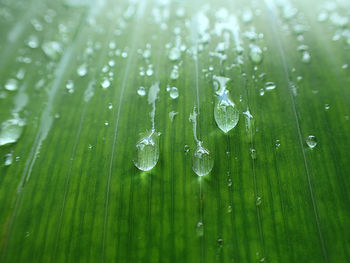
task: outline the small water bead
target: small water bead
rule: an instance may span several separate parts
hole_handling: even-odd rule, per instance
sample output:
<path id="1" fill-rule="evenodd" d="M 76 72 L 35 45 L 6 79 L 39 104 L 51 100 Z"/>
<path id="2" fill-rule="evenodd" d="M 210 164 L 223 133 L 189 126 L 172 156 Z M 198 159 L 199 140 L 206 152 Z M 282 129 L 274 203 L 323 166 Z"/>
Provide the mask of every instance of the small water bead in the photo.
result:
<path id="1" fill-rule="evenodd" d="M 184 152 L 187 154 L 190 150 L 190 149 L 189 145 L 185 145 L 184 148 Z"/>
<path id="2" fill-rule="evenodd" d="M 148 171 L 155 167 L 157 163 L 159 158 L 159 154 L 158 133 L 157 133 L 153 131 L 151 134 L 143 138 L 139 141 L 137 142 L 135 152 L 134 159 L 133 161 L 135 166 L 140 170 L 144 171 Z"/>
<path id="3" fill-rule="evenodd" d="M 255 160 L 257 158 L 257 154 L 255 149 L 254 148 L 250 148 L 250 154 L 252 159 Z"/>
<path id="4" fill-rule="evenodd" d="M 228 184 L 227 182 L 228 187 L 231 187 L 232 185 L 232 179 L 230 178 L 228 178 Z"/>
<path id="5" fill-rule="evenodd" d="M 214 161 L 208 150 L 202 146 L 202 142 L 199 141 L 196 149 L 193 154 L 192 164 L 192 168 L 195 173 L 199 176 L 204 176 L 210 173 L 213 167 L 214 163 Z"/>
<path id="6" fill-rule="evenodd" d="M 69 93 L 73 93 L 74 91 L 74 82 L 72 80 L 68 80 L 66 84 L 66 89 L 67 89 Z"/>
<path id="7" fill-rule="evenodd" d="M 13 162 L 13 154 L 11 153 L 9 153 L 5 155 L 5 159 L 4 164 L 6 166 L 10 166 Z"/>
<path id="8" fill-rule="evenodd" d="M 172 111 L 170 112 L 169 113 L 169 117 L 171 121 L 172 123 L 175 117 L 178 113 L 179 112 Z"/>
<path id="9" fill-rule="evenodd" d="M 262 62 L 263 58 L 263 53 L 260 47 L 256 45 L 252 44 L 250 46 L 250 50 L 249 54 L 251 61 L 255 64 L 260 64 Z"/>
<path id="10" fill-rule="evenodd" d="M 0 146 L 1 146 L 17 142 L 17 141 L 20 137 L 23 131 L 23 126 L 25 125 L 25 121 L 16 117 L 15 118 L 4 121 L 1 125 L 0 132 Z"/>
<path id="11" fill-rule="evenodd" d="M 222 247 L 223 243 L 223 239 L 222 238 L 218 238 L 217 242 L 217 246 Z"/>
<path id="12" fill-rule="evenodd" d="M 18 90 L 18 81 L 15 79 L 9 79 L 6 83 L 4 87 L 5 87 L 6 90 L 10 91 L 14 91 Z"/>
<path id="13" fill-rule="evenodd" d="M 77 69 L 77 72 L 78 76 L 82 77 L 86 75 L 87 73 L 87 67 L 86 63 L 81 64 Z"/>
<path id="14" fill-rule="evenodd" d="M 225 133 L 229 132 L 232 129 L 236 126 L 239 120 L 239 112 L 237 108 L 233 102 L 229 99 L 228 95 L 228 91 L 225 91 L 222 95 L 217 97 L 216 100 L 214 110 L 214 117 L 217 124 L 220 129 Z"/>
<path id="15" fill-rule="evenodd" d="M 262 202 L 261 196 L 260 198 L 259 195 L 256 199 L 256 206 L 260 206 Z"/>
<path id="16" fill-rule="evenodd" d="M 175 80 L 179 78 L 179 73 L 177 64 L 176 66 L 175 64 L 171 72 L 170 77 L 172 80 Z"/>
<path id="17" fill-rule="evenodd" d="M 329 110 L 330 109 L 330 105 L 329 104 L 325 104 L 325 110 Z"/>
<path id="18" fill-rule="evenodd" d="M 105 121 L 104 125 L 107 126 L 109 126 L 109 122 Z"/>
<path id="19" fill-rule="evenodd" d="M 109 80 L 110 79 L 105 78 L 101 84 L 102 88 L 105 89 L 109 88 L 111 84 Z"/>
<path id="20" fill-rule="evenodd" d="M 38 48 L 39 46 L 39 40 L 37 36 L 33 35 L 31 35 L 26 41 L 27 46 L 33 49 Z"/>
<path id="21" fill-rule="evenodd" d="M 232 211 L 232 207 L 233 206 L 229 205 L 227 211 L 229 213 L 233 212 Z"/>
<path id="22" fill-rule="evenodd" d="M 268 91 L 274 90 L 276 87 L 275 83 L 273 82 L 266 82 L 265 85 L 265 90 Z"/>
<path id="23" fill-rule="evenodd" d="M 202 222 L 200 220 L 197 224 L 197 228 L 196 231 L 198 236 L 201 237 L 204 235 L 204 226 Z"/>
<path id="24" fill-rule="evenodd" d="M 108 104 L 108 108 L 109 110 L 113 109 L 113 104 L 111 103 Z"/>
<path id="25" fill-rule="evenodd" d="M 310 63 L 311 59 L 311 56 L 309 52 L 308 51 L 304 51 L 302 54 L 302 62 L 306 64 L 309 63 Z"/>
<path id="26" fill-rule="evenodd" d="M 265 91 L 262 87 L 259 91 L 259 95 L 262 96 L 265 94 Z"/>
<path id="27" fill-rule="evenodd" d="M 146 91 L 145 87 L 141 86 L 140 86 L 137 91 L 138 95 L 142 96 L 142 97 L 146 95 Z"/>
<path id="28" fill-rule="evenodd" d="M 149 65 L 147 70 L 146 73 L 147 76 L 152 76 L 154 71 L 153 70 L 153 65 Z"/>
<path id="29" fill-rule="evenodd" d="M 316 137 L 312 135 L 309 135 L 306 139 L 306 143 L 311 149 L 315 147 L 316 147 L 317 143 Z"/>
<path id="30" fill-rule="evenodd" d="M 169 94 L 172 99 L 177 99 L 179 97 L 179 93 L 177 88 L 175 87 L 171 87 L 169 91 Z"/>
<path id="31" fill-rule="evenodd" d="M 168 56 L 171 61 L 176 61 L 180 59 L 181 55 L 181 51 L 178 47 L 174 47 L 170 49 L 169 54 Z"/>
<path id="32" fill-rule="evenodd" d="M 17 73 L 16 72 L 16 77 L 18 80 L 22 80 L 24 78 L 25 74 L 25 70 L 23 69 L 19 69 Z"/>
<path id="33" fill-rule="evenodd" d="M 115 65 L 115 60 L 109 60 L 108 64 L 110 67 L 114 67 Z"/>
<path id="34" fill-rule="evenodd" d="M 275 143 L 276 148 L 279 148 L 281 144 L 280 140 L 276 140 Z"/>
<path id="35" fill-rule="evenodd" d="M 58 58 L 62 52 L 62 47 L 60 43 L 58 42 L 52 41 L 50 42 L 45 42 L 41 47 L 45 54 L 50 58 L 54 60 Z"/>

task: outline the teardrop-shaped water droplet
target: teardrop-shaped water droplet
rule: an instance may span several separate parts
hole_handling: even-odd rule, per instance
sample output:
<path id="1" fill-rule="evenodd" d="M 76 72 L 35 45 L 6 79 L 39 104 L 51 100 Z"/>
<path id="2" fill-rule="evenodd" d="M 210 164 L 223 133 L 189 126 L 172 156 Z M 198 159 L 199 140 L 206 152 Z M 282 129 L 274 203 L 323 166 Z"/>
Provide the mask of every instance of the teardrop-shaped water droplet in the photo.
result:
<path id="1" fill-rule="evenodd" d="M 197 148 L 194 152 L 193 154 L 192 167 L 193 171 L 199 176 L 204 176 L 210 173 L 213 167 L 214 163 L 214 161 L 210 153 L 207 149 L 202 146 L 202 142 L 198 142 Z"/>
<path id="2" fill-rule="evenodd" d="M 204 232 L 204 226 L 202 222 L 200 220 L 197 224 L 197 228 L 196 230 L 197 234 L 199 237 L 203 236 Z"/>
<path id="3" fill-rule="evenodd" d="M 170 77 L 172 80 L 175 80 L 179 78 L 179 75 L 178 66 L 174 65 L 174 66 L 171 72 Z"/>
<path id="4" fill-rule="evenodd" d="M 251 44 L 250 47 L 250 51 L 249 55 L 252 62 L 256 64 L 260 64 L 262 61 L 263 57 L 263 53 L 260 47 L 256 45 Z"/>
<path id="5" fill-rule="evenodd" d="M 87 73 L 87 65 L 84 63 L 78 67 L 77 70 L 77 74 L 81 77 L 85 76 Z"/>
<path id="6" fill-rule="evenodd" d="M 316 147 L 317 143 L 316 137 L 312 135 L 309 135 L 306 139 L 306 143 L 311 149 L 315 147 Z"/>
<path id="7" fill-rule="evenodd" d="M 179 93 L 177 88 L 175 87 L 171 87 L 169 93 L 170 97 L 173 99 L 177 99 L 179 97 Z"/>
<path id="8" fill-rule="evenodd" d="M 143 96 L 147 95 L 146 94 L 146 90 L 145 87 L 141 86 L 140 86 L 137 91 L 138 95 Z"/>
<path id="9" fill-rule="evenodd" d="M 4 87 L 5 87 L 6 90 L 11 91 L 16 91 L 18 88 L 18 81 L 15 79 L 9 79 L 6 83 Z"/>
<path id="10" fill-rule="evenodd" d="M 134 159 L 133 161 L 135 166 L 140 170 L 144 171 L 148 171 L 152 169 L 157 164 L 159 157 L 159 153 L 158 134 L 154 132 L 151 133 L 151 134 L 143 138 L 139 141 L 137 142 L 135 152 Z"/>
<path id="11" fill-rule="evenodd" d="M 10 166 L 13 162 L 13 154 L 11 153 L 9 153 L 5 155 L 5 159 L 4 164 L 6 166 Z"/>
<path id="12" fill-rule="evenodd" d="M 218 96 L 216 102 L 214 109 L 214 117 L 216 122 L 218 126 L 222 131 L 226 133 L 228 132 L 236 126 L 239 120 L 239 112 L 237 108 L 233 102 L 228 98 L 228 93 L 226 90 L 222 96 Z"/>
<path id="13" fill-rule="evenodd" d="M 177 47 L 173 47 L 169 52 L 169 56 L 168 56 L 171 61 L 175 61 L 179 59 L 181 56 L 181 50 Z"/>
<path id="14" fill-rule="evenodd" d="M 8 144 L 15 143 L 20 137 L 22 133 L 25 122 L 22 120 L 18 118 L 15 118 L 7 120 L 6 121 L 2 123 L 0 131 L 0 146 L 2 146 Z"/>

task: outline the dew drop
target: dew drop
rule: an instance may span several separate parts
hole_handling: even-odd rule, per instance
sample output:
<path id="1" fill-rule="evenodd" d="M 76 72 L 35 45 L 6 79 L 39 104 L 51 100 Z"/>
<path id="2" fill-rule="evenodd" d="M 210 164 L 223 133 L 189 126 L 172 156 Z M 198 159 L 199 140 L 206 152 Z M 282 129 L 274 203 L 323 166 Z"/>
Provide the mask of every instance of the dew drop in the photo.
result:
<path id="1" fill-rule="evenodd" d="M 197 228 L 196 231 L 198 236 L 200 237 L 204 235 L 204 226 L 202 222 L 200 220 L 197 224 Z"/>
<path id="2" fill-rule="evenodd" d="M 330 105 L 329 104 L 325 104 L 325 110 L 329 110 L 330 109 Z"/>
<path id="3" fill-rule="evenodd" d="M 315 147 L 316 147 L 317 143 L 316 137 L 312 135 L 309 135 L 306 139 L 306 143 L 311 149 Z"/>
<path id="4" fill-rule="evenodd" d="M 68 80 L 66 84 L 66 89 L 67 89 L 69 93 L 73 93 L 74 91 L 74 84 L 72 80 Z"/>
<path id="5" fill-rule="evenodd" d="M 0 135 L 0 146 L 1 146 L 17 142 L 17 141 L 20 137 L 23 131 L 23 127 L 26 123 L 21 119 L 17 118 L 13 118 L 5 121 L 1 124 Z"/>
<path id="6" fill-rule="evenodd" d="M 193 154 L 192 167 L 193 171 L 199 176 L 204 176 L 210 173 L 213 167 L 214 163 L 214 161 L 208 150 L 202 146 L 202 142 L 199 141 L 196 149 Z"/>
<path id="7" fill-rule="evenodd" d="M 109 88 L 111 84 L 109 80 L 106 78 L 105 78 L 101 84 L 102 88 L 105 89 Z"/>
<path id="8" fill-rule="evenodd" d="M 229 205 L 227 211 L 229 213 L 233 212 L 232 211 L 232 207 L 233 206 Z"/>
<path id="9" fill-rule="evenodd" d="M 169 52 L 169 56 L 168 56 L 171 61 L 176 61 L 180 59 L 181 55 L 181 50 L 177 47 L 173 47 Z"/>
<path id="10" fill-rule="evenodd" d="M 189 145 L 185 145 L 184 148 L 184 152 L 187 154 L 190 150 L 190 149 Z"/>
<path id="11" fill-rule="evenodd" d="M 274 90 L 276 87 L 275 83 L 273 82 L 266 82 L 265 85 L 265 90 L 268 91 Z"/>
<path id="12" fill-rule="evenodd" d="M 263 57 L 263 53 L 260 47 L 256 45 L 251 44 L 250 47 L 250 51 L 249 55 L 251 60 L 254 64 L 260 64 L 262 61 Z"/>
<path id="13" fill-rule="evenodd" d="M 217 246 L 220 247 L 222 247 L 223 243 L 223 239 L 222 238 L 218 238 L 217 242 Z"/>
<path id="14" fill-rule="evenodd" d="M 172 111 L 170 112 L 169 113 L 169 117 L 171 121 L 172 123 L 175 117 L 178 113 L 179 112 Z"/>
<path id="15" fill-rule="evenodd" d="M 256 199 L 256 206 L 260 206 L 262 202 L 261 197 L 258 196 Z"/>
<path id="16" fill-rule="evenodd" d="M 11 153 L 9 153 L 5 155 L 5 159 L 4 164 L 6 166 L 10 166 L 13 162 L 13 154 Z"/>
<path id="17" fill-rule="evenodd" d="M 78 67 L 77 70 L 77 74 L 81 77 L 85 76 L 87 73 L 87 65 L 84 63 Z"/>
<path id="18" fill-rule="evenodd" d="M 214 117 L 217 124 L 220 129 L 225 133 L 229 132 L 232 129 L 236 126 L 239 120 L 239 112 L 237 108 L 233 102 L 229 99 L 228 95 L 228 91 L 224 91 L 222 95 L 218 96 L 215 103 L 214 112 Z"/>
<path id="19" fill-rule="evenodd" d="M 38 38 L 34 35 L 31 35 L 26 41 L 27 46 L 33 49 L 37 48 L 39 46 L 39 42 Z"/>
<path id="20" fill-rule="evenodd" d="M 311 56 L 309 52 L 308 51 L 304 51 L 302 54 L 302 62 L 306 64 L 309 63 L 310 63 L 311 59 Z"/>
<path id="21" fill-rule="evenodd" d="M 45 42 L 41 47 L 44 52 L 49 58 L 54 59 L 54 60 L 58 58 L 62 52 L 62 48 L 60 43 L 58 42 L 53 41 L 49 42 Z"/>
<path id="22" fill-rule="evenodd" d="M 179 97 L 179 93 L 177 88 L 175 87 L 171 87 L 169 91 L 169 94 L 172 99 L 177 99 Z"/>
<path id="23" fill-rule="evenodd" d="M 9 79 L 6 83 L 4 87 L 5 87 L 6 90 L 11 91 L 16 91 L 18 88 L 18 81 L 15 79 Z"/>
<path id="24" fill-rule="evenodd" d="M 144 171 L 148 171 L 152 169 L 157 164 L 159 157 L 159 155 L 158 134 L 153 131 L 152 130 L 151 134 L 143 138 L 139 141 L 137 142 L 135 152 L 134 159 L 133 161 L 135 166 L 140 170 Z"/>
<path id="25" fill-rule="evenodd" d="M 175 80 L 179 78 L 179 75 L 178 66 L 174 65 L 174 66 L 171 72 L 170 77 L 172 80 Z"/>
<path id="26" fill-rule="evenodd" d="M 251 159 L 252 158 L 254 161 L 257 157 L 257 154 L 255 149 L 254 148 L 250 148 Z"/>
<path id="27" fill-rule="evenodd" d="M 138 95 L 143 96 L 147 95 L 146 94 L 146 90 L 145 87 L 141 86 L 140 86 L 137 91 Z"/>

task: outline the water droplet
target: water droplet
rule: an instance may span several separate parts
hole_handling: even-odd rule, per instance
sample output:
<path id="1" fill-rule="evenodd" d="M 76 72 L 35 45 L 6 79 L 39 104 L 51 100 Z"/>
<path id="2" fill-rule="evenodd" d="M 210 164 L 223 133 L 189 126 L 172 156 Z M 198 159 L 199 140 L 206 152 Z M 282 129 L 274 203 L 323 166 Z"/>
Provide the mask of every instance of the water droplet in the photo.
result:
<path id="1" fill-rule="evenodd" d="M 275 143 L 276 148 L 279 148 L 281 144 L 280 141 L 281 140 L 276 140 Z"/>
<path id="2" fill-rule="evenodd" d="M 227 182 L 228 187 L 231 187 L 232 185 L 232 179 L 230 178 L 228 178 L 228 184 Z"/>
<path id="3" fill-rule="evenodd" d="M 251 156 L 252 159 L 256 159 L 257 158 L 257 154 L 255 149 L 254 148 L 250 148 L 250 152 Z"/>
<path id="4" fill-rule="evenodd" d="M 256 199 L 256 206 L 260 206 L 262 202 L 261 197 L 258 196 Z"/>
<path id="5" fill-rule="evenodd" d="M 147 69 L 146 74 L 148 76 L 152 76 L 154 71 L 153 70 L 153 65 L 149 65 Z"/>
<path id="6" fill-rule="evenodd" d="M 178 113 L 179 112 L 172 111 L 170 112 L 169 113 L 169 117 L 171 121 L 172 123 L 175 117 Z"/>
<path id="7" fill-rule="evenodd" d="M 60 43 L 58 42 L 52 41 L 50 42 L 45 42 L 41 47 L 45 54 L 50 58 L 54 60 L 58 58 L 62 52 L 62 48 Z"/>
<path id="8" fill-rule="evenodd" d="M 73 93 L 74 91 L 74 82 L 72 80 L 68 80 L 66 84 L 66 89 L 67 89 L 69 93 Z"/>
<path id="9" fill-rule="evenodd" d="M 233 212 L 232 211 L 232 207 L 233 206 L 229 205 L 227 211 L 229 213 Z"/>
<path id="10" fill-rule="evenodd" d="M 329 110 L 330 109 L 330 105 L 329 104 L 325 104 L 325 110 Z"/>
<path id="11" fill-rule="evenodd" d="M 181 56 L 181 50 L 177 47 L 173 47 L 169 52 L 169 56 L 168 56 L 171 61 L 175 61 L 179 59 Z"/>
<path id="12" fill-rule="evenodd" d="M 111 84 L 109 80 L 110 79 L 105 78 L 101 84 L 102 88 L 105 89 L 109 88 Z"/>
<path id="13" fill-rule="evenodd" d="M 113 109 L 113 104 L 111 103 L 109 103 L 108 108 L 109 110 Z"/>
<path id="14" fill-rule="evenodd" d="M 222 247 L 223 241 L 223 239 L 222 238 L 218 238 L 217 242 L 217 246 Z"/>
<path id="15" fill-rule="evenodd" d="M 184 152 L 187 153 L 191 150 L 190 149 L 189 145 L 185 145 L 184 148 Z"/>
<path id="16" fill-rule="evenodd" d="M 275 86 L 274 82 L 266 82 L 265 85 L 265 90 L 268 91 L 274 90 L 276 88 L 276 84 Z"/>
<path id="17" fill-rule="evenodd" d="M 25 74 L 25 70 L 23 69 L 19 69 L 17 73 L 16 74 L 16 78 L 20 80 L 22 80 L 23 79 Z"/>
<path id="18" fill-rule="evenodd" d="M 196 231 L 198 236 L 200 237 L 204 235 L 204 226 L 202 222 L 200 220 L 197 224 L 197 228 Z"/>
<path id="19" fill-rule="evenodd" d="M 302 54 L 302 62 L 308 64 L 306 63 L 310 63 L 311 59 L 311 55 L 310 54 L 308 51 L 304 51 Z"/>
<path id="20" fill-rule="evenodd" d="M 143 96 L 147 95 L 146 94 L 146 90 L 145 87 L 141 86 L 140 86 L 137 91 L 138 95 Z"/>
<path id="21" fill-rule="evenodd" d="M 20 137 L 23 131 L 23 127 L 25 124 L 24 120 L 18 118 L 14 118 L 5 121 L 1 124 L 0 135 L 0 146 L 1 146 L 17 142 L 17 141 Z"/>
<path id="22" fill-rule="evenodd" d="M 87 73 L 87 65 L 84 63 L 78 67 L 77 70 L 77 74 L 81 77 L 85 76 Z"/>
<path id="23" fill-rule="evenodd" d="M 226 133 L 228 132 L 236 126 L 239 120 L 239 112 L 234 103 L 229 99 L 228 95 L 228 91 L 225 91 L 222 95 L 218 96 L 215 103 L 216 103 L 214 109 L 214 117 L 216 122 L 218 126 L 222 131 Z"/>
<path id="24" fill-rule="evenodd" d="M 105 121 L 104 125 L 107 126 L 109 126 L 109 122 Z"/>
<path id="25" fill-rule="evenodd" d="M 199 141 L 197 147 L 197 148 L 193 154 L 192 167 L 193 171 L 199 176 L 204 176 L 210 173 L 213 167 L 214 163 L 214 161 L 208 150 L 202 146 L 202 142 Z"/>
<path id="26" fill-rule="evenodd" d="M 250 46 L 250 51 L 249 55 L 252 62 L 256 64 L 260 64 L 262 61 L 263 57 L 263 53 L 260 47 L 256 45 L 252 44 Z"/>
<path id="27" fill-rule="evenodd" d="M 37 48 L 39 46 L 39 42 L 38 38 L 34 35 L 31 35 L 26 41 L 27 46 L 33 49 Z"/>
<path id="28" fill-rule="evenodd" d="M 18 81 L 15 79 L 9 79 L 6 83 L 4 87 L 5 87 L 6 90 L 10 91 L 14 91 L 18 89 Z"/>
<path id="29" fill-rule="evenodd" d="M 136 167 L 140 170 L 144 171 L 148 171 L 152 169 L 157 164 L 159 157 L 159 156 L 158 133 L 153 132 L 152 130 L 151 134 L 141 139 L 136 145 L 136 149 L 133 162 Z"/>
<path id="30" fill-rule="evenodd" d="M 179 97 L 179 93 L 177 88 L 175 87 L 171 87 L 169 93 L 170 97 L 173 99 L 177 99 Z"/>
<path id="31" fill-rule="evenodd" d="M 9 153 L 5 155 L 5 159 L 4 164 L 6 166 L 10 166 L 13 162 L 13 154 L 11 153 Z"/>
<path id="32" fill-rule="evenodd" d="M 316 147 L 317 143 L 316 137 L 312 135 L 309 135 L 306 139 L 306 143 L 311 149 L 315 147 Z"/>
<path id="33" fill-rule="evenodd" d="M 175 64 L 170 75 L 170 78 L 173 80 L 175 80 L 179 78 L 179 73 L 177 64 L 176 66 Z"/>
<path id="34" fill-rule="evenodd" d="M 262 87 L 259 91 L 259 95 L 262 96 L 265 94 L 265 91 Z"/>

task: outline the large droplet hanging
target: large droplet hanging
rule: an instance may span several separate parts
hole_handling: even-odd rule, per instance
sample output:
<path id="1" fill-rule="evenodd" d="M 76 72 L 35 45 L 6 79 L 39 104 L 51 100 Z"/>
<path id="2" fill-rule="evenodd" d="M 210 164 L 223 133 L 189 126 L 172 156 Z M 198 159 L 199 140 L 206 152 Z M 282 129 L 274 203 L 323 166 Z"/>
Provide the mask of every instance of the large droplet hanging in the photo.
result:
<path id="1" fill-rule="evenodd" d="M 199 141 L 196 149 L 193 154 L 192 164 L 192 168 L 195 173 L 199 176 L 204 176 L 210 173 L 213 167 L 214 163 L 214 161 L 210 153 L 207 149 L 202 146 L 202 142 Z"/>
<path id="2" fill-rule="evenodd" d="M 139 141 L 137 143 L 135 148 L 135 152 L 133 161 L 136 167 L 140 170 L 144 171 L 148 171 L 152 169 L 157 164 L 159 157 L 159 150 L 158 135 L 154 130 L 151 134 L 143 138 Z"/>
<path id="3" fill-rule="evenodd" d="M 229 99 L 228 95 L 228 91 L 226 91 L 221 95 L 216 98 L 216 100 L 214 110 L 214 117 L 216 122 L 218 126 L 222 131 L 226 133 L 228 132 L 236 126 L 239 120 L 239 112 L 237 108 L 233 102 Z"/>

